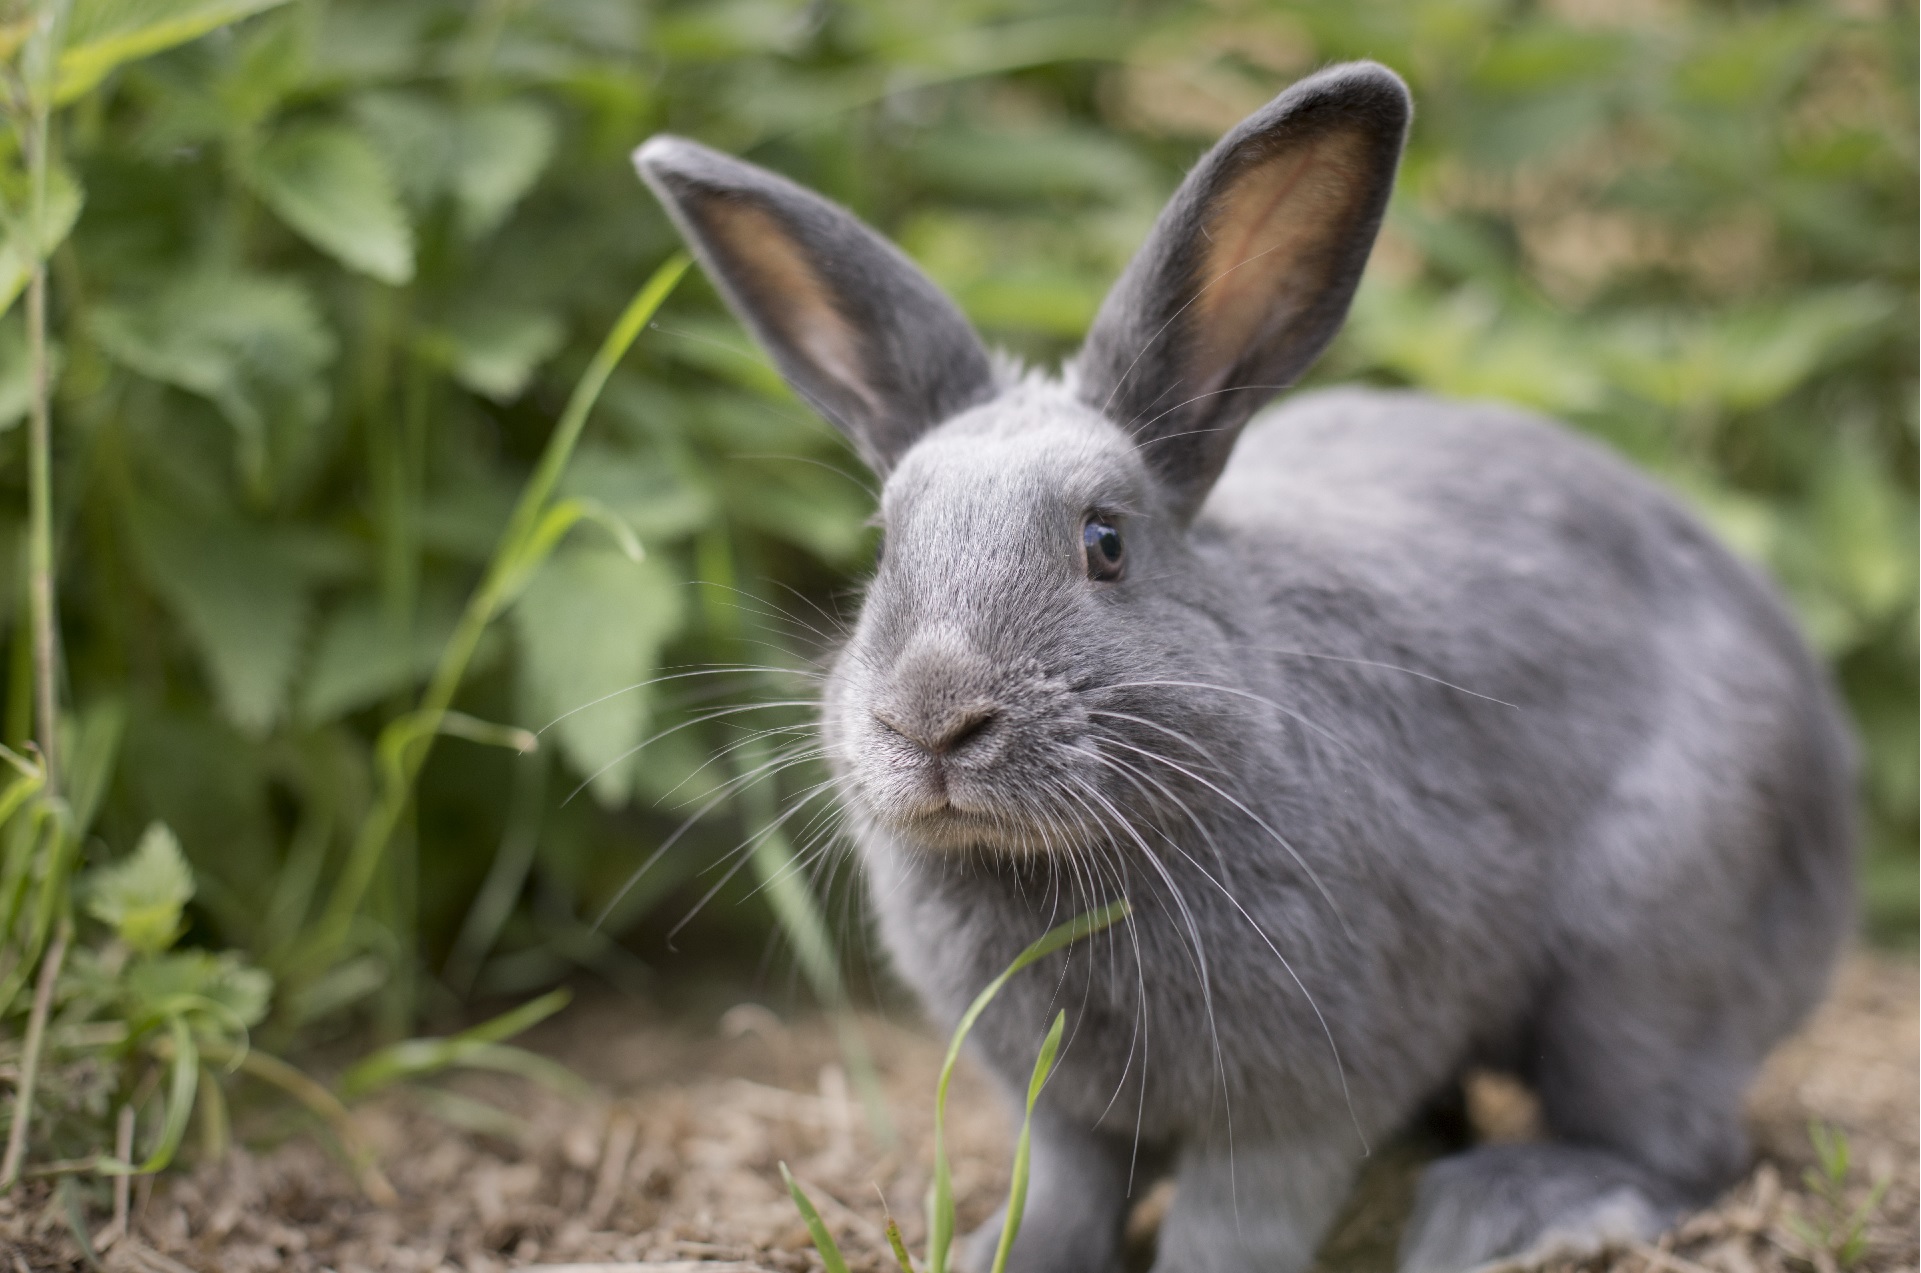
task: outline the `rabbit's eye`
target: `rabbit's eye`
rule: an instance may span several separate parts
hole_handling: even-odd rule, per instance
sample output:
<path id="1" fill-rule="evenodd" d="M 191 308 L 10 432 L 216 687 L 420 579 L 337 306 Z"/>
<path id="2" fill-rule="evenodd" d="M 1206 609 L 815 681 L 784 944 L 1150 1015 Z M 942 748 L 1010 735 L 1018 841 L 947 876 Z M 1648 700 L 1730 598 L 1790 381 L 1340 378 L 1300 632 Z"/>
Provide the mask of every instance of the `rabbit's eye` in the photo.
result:
<path id="1" fill-rule="evenodd" d="M 1124 564 L 1124 552 L 1120 532 L 1116 527 L 1097 516 L 1088 518 L 1084 524 L 1082 535 L 1086 573 L 1090 579 L 1098 581 L 1114 581 L 1121 577 Z"/>

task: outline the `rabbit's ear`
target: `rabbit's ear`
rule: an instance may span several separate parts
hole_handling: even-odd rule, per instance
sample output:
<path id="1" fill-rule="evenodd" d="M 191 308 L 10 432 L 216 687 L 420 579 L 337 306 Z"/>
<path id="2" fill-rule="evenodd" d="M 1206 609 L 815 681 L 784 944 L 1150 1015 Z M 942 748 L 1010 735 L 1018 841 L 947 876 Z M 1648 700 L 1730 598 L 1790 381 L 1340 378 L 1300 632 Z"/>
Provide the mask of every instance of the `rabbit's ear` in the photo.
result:
<path id="1" fill-rule="evenodd" d="M 992 395 L 992 374 L 987 353 L 959 310 L 907 257 L 844 209 L 778 175 L 681 138 L 662 135 L 649 140 L 633 156 L 640 175 L 655 192 L 738 317 L 750 328 L 797 393 L 850 436 L 872 468 L 883 474 L 924 430 Z"/>
<path id="2" fill-rule="evenodd" d="M 1132 433 L 1143 454 L 1168 483 L 1184 515 L 1192 515 L 1221 471 L 1243 423 L 1278 391 L 1300 375 L 1339 330 L 1373 243 L 1390 193 L 1412 105 L 1398 76 L 1378 64 L 1361 62 L 1333 67 L 1294 85 L 1223 138 L 1185 179 L 1099 312 L 1077 364 L 1081 397 Z"/>

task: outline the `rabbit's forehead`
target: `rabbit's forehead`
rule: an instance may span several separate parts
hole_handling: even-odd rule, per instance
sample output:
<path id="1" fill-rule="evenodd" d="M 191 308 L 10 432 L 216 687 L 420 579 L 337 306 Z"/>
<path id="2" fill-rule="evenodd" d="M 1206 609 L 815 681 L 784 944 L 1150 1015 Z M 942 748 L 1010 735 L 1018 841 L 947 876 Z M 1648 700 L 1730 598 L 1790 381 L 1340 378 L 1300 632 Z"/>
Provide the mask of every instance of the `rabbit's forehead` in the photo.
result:
<path id="1" fill-rule="evenodd" d="M 908 451 L 887 481 L 883 494 L 883 512 L 889 526 L 903 531 L 915 523 L 996 522 L 1016 523 L 1057 514 L 1074 515 L 1089 508 L 1127 507 L 1140 502 L 1147 482 L 1146 470 L 1134 448 L 1117 428 L 1078 404 L 1054 402 L 1029 403 L 1002 401 L 985 405 L 941 425 Z"/>

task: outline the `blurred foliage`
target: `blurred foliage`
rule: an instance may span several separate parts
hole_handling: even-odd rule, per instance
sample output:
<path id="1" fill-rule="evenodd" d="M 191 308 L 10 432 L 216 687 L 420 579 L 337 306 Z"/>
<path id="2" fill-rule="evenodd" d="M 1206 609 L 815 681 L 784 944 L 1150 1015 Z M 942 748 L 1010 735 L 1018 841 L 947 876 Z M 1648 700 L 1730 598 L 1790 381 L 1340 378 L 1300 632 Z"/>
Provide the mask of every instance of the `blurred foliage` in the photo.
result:
<path id="1" fill-rule="evenodd" d="M 377 793 L 381 726 L 415 704 L 575 380 L 636 287 L 677 245 L 626 161 L 637 141 L 666 128 L 744 155 L 835 196 L 896 237 L 1001 345 L 1042 362 L 1069 353 L 1104 292 L 1199 149 L 1294 77 L 1327 61 L 1372 55 L 1407 75 L 1419 109 L 1399 194 L 1347 331 L 1316 373 L 1518 401 L 1591 430 L 1681 490 L 1742 551 L 1777 573 L 1846 691 L 1866 746 L 1867 917 L 1879 935 L 1911 941 L 1916 905 L 1916 19 L 1901 0 L 1431 0 L 1108 4 L 1085 0 L 475 0 L 101 0 L 62 58 L 45 237 L 54 249 L 55 464 L 67 697 L 77 715 L 119 722 L 85 856 L 103 868 L 88 904 L 144 960 L 175 912 L 117 902 L 113 881 L 174 874 L 146 827 L 163 822 L 192 867 L 191 943 L 232 949 L 276 984 L 264 1037 L 317 1039 L 369 1015 L 393 1036 L 477 993 L 524 993 L 581 966 L 628 987 L 649 975 L 641 959 L 702 895 L 721 941 L 758 943 L 768 914 L 729 853 L 782 825 L 727 799 L 755 773 L 725 756 L 743 745 L 807 776 L 803 669 L 870 551 L 868 480 L 844 446 L 785 391 L 703 283 L 690 279 L 614 375 L 559 493 L 645 545 L 641 562 L 591 528 L 566 537 L 477 649 L 458 707 L 473 718 L 546 731 L 536 754 L 442 744 L 336 956 L 313 964 L 310 935 Z M 24 560 L 26 349 L 19 304 L 0 323 L 0 607 L 9 634 L 4 741 L 21 750 L 33 724 Z M 0 299 L 18 295 L 33 248 L 17 211 L 0 239 Z M 150 9 L 210 35 L 133 63 Z M 17 210 L 25 177 L 14 141 L 0 155 L 0 197 Z M 786 826 L 807 858 L 830 824 L 809 814 Z M 700 810 L 706 816 L 637 880 L 634 869 Z"/>

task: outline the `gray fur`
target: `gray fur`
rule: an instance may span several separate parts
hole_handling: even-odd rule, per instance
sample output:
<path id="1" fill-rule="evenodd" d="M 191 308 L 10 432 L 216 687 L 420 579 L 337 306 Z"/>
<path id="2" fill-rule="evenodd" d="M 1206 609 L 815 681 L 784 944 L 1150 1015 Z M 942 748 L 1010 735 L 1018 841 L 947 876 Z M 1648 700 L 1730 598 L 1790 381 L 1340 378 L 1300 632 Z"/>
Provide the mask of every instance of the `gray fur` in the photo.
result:
<path id="1" fill-rule="evenodd" d="M 976 1029 L 977 1056 L 1018 1092 L 1053 1010 L 1067 1008 L 1070 1032 L 1035 1128 L 1033 1200 L 1013 1255 L 1020 1273 L 1117 1270 L 1127 1199 L 1164 1171 L 1179 1183 L 1155 1265 L 1165 1273 L 1284 1273 L 1307 1265 L 1364 1155 L 1470 1064 L 1505 1065 L 1536 1086 L 1551 1142 L 1472 1150 L 1431 1168 L 1402 1252 L 1407 1270 L 1456 1270 L 1522 1252 L 1645 1236 L 1728 1183 L 1745 1161 L 1739 1102 L 1757 1063 L 1819 996 L 1850 913 L 1852 750 L 1828 685 L 1772 590 L 1659 489 L 1598 446 L 1503 407 L 1356 389 L 1304 395 L 1254 421 L 1196 512 L 1223 418 L 1192 435 L 1142 438 L 1103 404 L 1126 352 L 1099 342 L 1138 338 L 1170 301 L 1136 269 L 1068 381 L 1029 378 L 928 428 L 892 463 L 882 496 L 888 549 L 823 695 L 823 735 L 897 970 L 944 1022 L 1047 927 L 1116 896 L 1132 900 L 1132 919 L 1016 977 Z M 1284 135 L 1306 100 L 1393 137 L 1356 181 L 1384 188 L 1405 113 L 1382 108 L 1400 82 L 1366 63 L 1314 76 L 1254 118 Z M 1348 268 L 1319 271 L 1326 294 L 1286 300 L 1307 328 L 1272 335 L 1293 349 L 1320 348 L 1353 287 Z M 1129 567 L 1119 583 L 1090 583 L 1079 557 L 1079 526 L 1090 509 L 1123 526 Z M 1152 362 L 1164 387 L 1209 335 L 1198 331 Z M 997 1221 L 968 1246 L 969 1268 L 985 1268 Z M 1156 236 L 1191 234 L 1206 218 L 1165 217 Z M 1251 376 L 1286 359 L 1270 350 L 1240 360 Z M 1172 259 L 1185 249 L 1156 238 L 1142 259 Z M 1304 248 L 1346 261 L 1350 239 Z"/>

